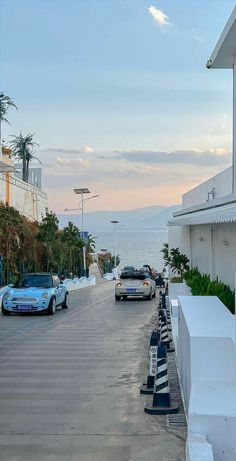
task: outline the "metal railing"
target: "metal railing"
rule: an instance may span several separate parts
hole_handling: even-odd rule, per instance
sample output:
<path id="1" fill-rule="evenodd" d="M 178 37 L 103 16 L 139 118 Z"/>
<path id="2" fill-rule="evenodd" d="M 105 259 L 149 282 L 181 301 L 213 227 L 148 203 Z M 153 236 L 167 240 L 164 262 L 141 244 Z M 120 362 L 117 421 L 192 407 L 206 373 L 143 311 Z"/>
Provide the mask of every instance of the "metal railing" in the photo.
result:
<path id="1" fill-rule="evenodd" d="M 9 177 L 9 182 L 13 185 L 22 189 L 35 193 L 45 199 L 47 199 L 47 194 L 40 189 L 35 186 L 34 186 L 19 179 L 12 176 Z M 6 182 L 6 179 L 4 173 L 0 173 L 0 180 Z"/>

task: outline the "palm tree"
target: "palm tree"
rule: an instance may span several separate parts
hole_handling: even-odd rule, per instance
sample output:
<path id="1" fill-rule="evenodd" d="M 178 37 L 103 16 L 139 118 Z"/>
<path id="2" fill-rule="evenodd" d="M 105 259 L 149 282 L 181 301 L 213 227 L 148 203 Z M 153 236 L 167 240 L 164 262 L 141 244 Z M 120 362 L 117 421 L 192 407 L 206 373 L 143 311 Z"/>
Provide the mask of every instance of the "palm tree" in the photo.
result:
<path id="1" fill-rule="evenodd" d="M 7 118 L 6 117 L 8 110 L 11 107 L 15 107 L 13 108 L 17 109 L 17 107 L 13 100 L 2 92 L 0 94 L 0 147 L 1 145 L 2 140 L 1 135 L 1 128 L 2 122 L 4 122 L 10 124 Z"/>
<path id="2" fill-rule="evenodd" d="M 21 132 L 18 136 L 13 136 L 14 139 L 9 143 L 12 150 L 12 157 L 15 157 L 21 160 L 22 160 L 22 180 L 26 182 L 28 182 L 29 172 L 29 163 L 32 159 L 36 159 L 39 163 L 41 163 L 39 159 L 33 155 L 35 145 L 36 146 L 40 146 L 35 142 L 33 140 L 34 134 L 29 133 L 24 137 Z"/>

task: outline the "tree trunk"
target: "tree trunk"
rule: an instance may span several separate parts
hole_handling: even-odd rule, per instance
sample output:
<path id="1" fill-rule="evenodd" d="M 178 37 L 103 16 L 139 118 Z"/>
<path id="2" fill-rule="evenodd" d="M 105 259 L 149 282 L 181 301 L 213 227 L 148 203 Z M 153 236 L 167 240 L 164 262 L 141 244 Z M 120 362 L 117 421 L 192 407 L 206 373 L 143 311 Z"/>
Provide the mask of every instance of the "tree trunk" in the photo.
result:
<path id="1" fill-rule="evenodd" d="M 26 167 L 26 160 L 24 157 L 22 160 L 22 180 L 25 182 L 27 182 Z"/>

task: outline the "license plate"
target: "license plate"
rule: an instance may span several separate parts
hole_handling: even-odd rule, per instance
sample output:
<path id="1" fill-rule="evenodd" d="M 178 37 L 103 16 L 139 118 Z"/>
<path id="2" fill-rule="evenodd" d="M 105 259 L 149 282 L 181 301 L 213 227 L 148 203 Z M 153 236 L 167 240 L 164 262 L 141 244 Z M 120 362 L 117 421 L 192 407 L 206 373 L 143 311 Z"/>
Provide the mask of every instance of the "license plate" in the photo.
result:
<path id="1" fill-rule="evenodd" d="M 18 305 L 18 310 L 23 310 L 23 311 L 27 310 L 31 310 L 32 308 L 32 306 L 30 305 Z"/>
<path id="2" fill-rule="evenodd" d="M 136 292 L 136 288 L 128 288 L 127 291 L 129 293 L 135 293 Z"/>

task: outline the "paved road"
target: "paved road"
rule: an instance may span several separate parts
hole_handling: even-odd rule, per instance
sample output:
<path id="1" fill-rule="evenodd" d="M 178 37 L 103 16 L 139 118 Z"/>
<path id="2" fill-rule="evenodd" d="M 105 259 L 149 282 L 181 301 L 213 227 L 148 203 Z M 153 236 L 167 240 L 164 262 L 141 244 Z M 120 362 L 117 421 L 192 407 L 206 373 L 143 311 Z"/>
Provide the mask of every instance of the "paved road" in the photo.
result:
<path id="1" fill-rule="evenodd" d="M 70 310 L 58 310 L 55 316 L 20 316 L 0 317 L 0 461 L 170 461 L 184 461 L 184 429 L 171 430 L 166 428 L 164 416 L 150 416 L 144 413 L 145 396 L 139 396 L 139 387 L 144 377 L 145 363 L 150 330 L 150 321 L 155 311 L 156 301 L 114 301 L 114 282 L 109 282 L 88 288 L 70 294 Z"/>

